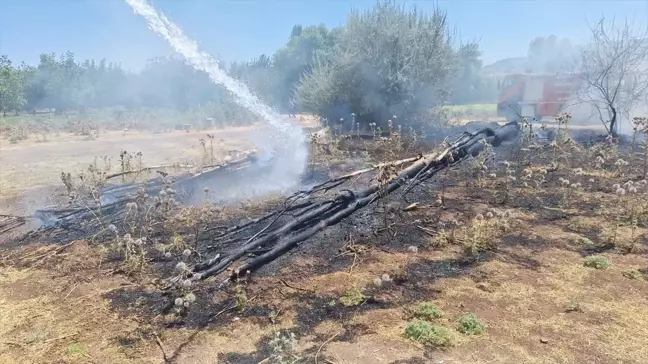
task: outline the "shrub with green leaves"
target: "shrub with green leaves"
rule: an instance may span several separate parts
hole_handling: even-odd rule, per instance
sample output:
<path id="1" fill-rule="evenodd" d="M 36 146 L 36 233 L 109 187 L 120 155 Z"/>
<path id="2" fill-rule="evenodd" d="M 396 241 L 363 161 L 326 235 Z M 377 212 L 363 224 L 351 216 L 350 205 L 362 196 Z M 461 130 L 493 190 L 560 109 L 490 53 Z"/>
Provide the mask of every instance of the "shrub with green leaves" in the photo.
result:
<path id="1" fill-rule="evenodd" d="M 480 52 L 476 43 L 460 44 L 455 38 L 448 22 L 446 12 L 438 8 L 429 13 L 407 8 L 392 1 L 379 1 L 371 8 L 364 11 L 352 11 L 346 22 L 337 35 L 335 45 L 330 52 L 315 57 L 313 68 L 302 76 L 296 88 L 295 99 L 306 111 L 315 113 L 334 121 L 349 117 L 351 112 L 355 113 L 354 121 L 361 124 L 376 123 L 383 130 L 387 130 L 388 122 L 395 114 L 399 119 L 393 121 L 395 125 L 412 126 L 412 121 L 422 118 L 429 109 L 443 104 L 448 100 L 453 82 L 460 71 L 479 61 Z"/>
<path id="2" fill-rule="evenodd" d="M 585 261 L 584 266 L 597 269 L 606 269 L 609 265 L 610 264 L 608 260 L 604 257 L 596 256 L 592 257 L 588 257 Z"/>
<path id="3" fill-rule="evenodd" d="M 442 326 L 434 325 L 422 320 L 416 319 L 408 324 L 405 330 L 405 336 L 409 339 L 416 341 L 423 344 L 441 347 L 451 346 L 453 342 L 453 338 L 450 331 L 446 328 Z"/>
<path id="4" fill-rule="evenodd" d="M 417 308 L 413 315 L 414 317 L 425 320 L 430 321 L 443 317 L 443 313 L 437 306 L 432 303 L 421 303 Z"/>
<path id="5" fill-rule="evenodd" d="M 474 314 L 473 313 L 462 316 L 459 320 L 459 324 L 458 331 L 465 334 L 474 335 L 479 335 L 485 332 L 486 327 L 485 323 Z"/>
<path id="6" fill-rule="evenodd" d="M 367 296 L 365 296 L 362 292 L 357 289 L 352 289 L 345 292 L 343 296 L 340 298 L 340 302 L 345 306 L 349 307 L 352 306 L 356 306 L 361 304 L 367 300 Z"/>

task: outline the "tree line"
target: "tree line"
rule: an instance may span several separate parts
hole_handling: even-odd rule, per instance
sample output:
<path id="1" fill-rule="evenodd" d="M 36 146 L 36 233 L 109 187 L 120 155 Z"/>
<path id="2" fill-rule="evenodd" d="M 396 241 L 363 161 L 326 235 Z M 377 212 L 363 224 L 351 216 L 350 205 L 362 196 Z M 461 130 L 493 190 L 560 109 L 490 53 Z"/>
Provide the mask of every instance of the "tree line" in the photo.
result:
<path id="1" fill-rule="evenodd" d="M 282 112 L 314 112 L 331 120 L 348 119 L 354 113 L 356 121 L 384 123 L 394 115 L 409 120 L 419 120 L 429 109 L 446 104 L 493 103 L 496 99 L 496 80 L 481 75 L 481 52 L 476 42 L 462 43 L 455 39 L 444 10 L 439 9 L 426 13 L 388 1 L 382 1 L 366 11 L 352 11 L 342 26 L 331 28 L 322 25 L 294 26 L 286 44 L 271 55 L 262 55 L 253 60 L 223 65 L 232 76 L 244 82 L 263 100 Z M 231 96 L 222 86 L 213 84 L 204 72 L 195 70 L 176 57 L 151 58 L 140 72 L 132 72 L 105 60 L 77 60 L 71 51 L 61 55 L 41 54 L 38 65 L 15 64 L 6 56 L 0 56 L 0 109 L 3 114 L 49 109 L 57 112 L 99 110 L 113 108 L 128 110 L 143 108 L 167 108 L 179 112 L 200 109 L 212 110 L 213 116 L 226 118 L 246 112 L 235 105 Z"/>

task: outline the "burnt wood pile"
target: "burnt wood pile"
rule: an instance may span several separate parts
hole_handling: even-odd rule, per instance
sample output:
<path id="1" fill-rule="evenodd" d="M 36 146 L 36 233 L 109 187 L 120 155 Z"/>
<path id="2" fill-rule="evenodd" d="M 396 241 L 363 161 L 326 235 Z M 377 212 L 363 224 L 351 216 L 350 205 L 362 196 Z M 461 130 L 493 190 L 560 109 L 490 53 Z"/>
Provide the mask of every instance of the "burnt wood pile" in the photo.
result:
<path id="1" fill-rule="evenodd" d="M 232 241 L 232 236 L 240 236 L 236 239 L 237 244 L 223 244 L 228 250 L 219 252 L 211 257 L 195 265 L 191 270 L 190 277 L 194 280 L 203 280 L 227 271 L 227 280 L 234 280 L 260 268 L 299 246 L 303 242 L 328 228 L 337 224 L 358 211 L 382 199 L 400 189 L 405 192 L 426 181 L 445 169 L 455 166 L 467 158 L 479 155 L 487 146 L 498 147 L 504 143 L 518 142 L 521 134 L 520 124 L 513 122 L 496 128 L 483 128 L 473 133 L 465 132 L 453 141 L 443 151 L 378 165 L 323 182 L 307 190 L 299 192 L 287 198 L 279 208 L 265 215 L 242 224 L 224 229 L 215 237 L 215 241 Z M 342 187 L 346 183 L 362 174 L 374 172 L 379 176 L 376 183 L 366 188 L 353 191 Z M 397 169 L 387 177 L 380 177 L 381 171 Z M 336 190 L 331 196 L 325 192 Z M 243 237 L 247 231 L 249 236 Z"/>

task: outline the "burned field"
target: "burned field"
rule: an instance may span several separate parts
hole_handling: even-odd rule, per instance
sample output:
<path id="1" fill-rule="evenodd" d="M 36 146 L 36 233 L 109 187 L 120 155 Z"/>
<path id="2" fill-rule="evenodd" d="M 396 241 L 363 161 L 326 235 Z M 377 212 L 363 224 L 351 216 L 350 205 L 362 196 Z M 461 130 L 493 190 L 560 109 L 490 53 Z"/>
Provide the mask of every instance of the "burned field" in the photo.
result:
<path id="1" fill-rule="evenodd" d="M 258 165 L 253 153 L 197 173 L 177 173 L 124 183 L 106 183 L 109 176 L 97 174 L 98 185 L 69 188 L 72 202 L 66 207 L 38 211 L 46 225 L 17 239 L 0 253 L 0 299 L 4 308 L 0 333 L 0 362 L 38 362 L 43 355 L 48 362 L 315 363 L 617 363 L 640 363 L 647 353 L 648 261 L 646 257 L 648 222 L 647 152 L 638 141 L 584 140 L 570 132 L 566 117 L 548 140 L 536 137 L 528 125 L 510 124 L 463 134 L 445 133 L 449 138 L 394 133 L 373 139 L 317 134 L 311 140 L 311 162 L 300 190 L 232 204 L 209 199 L 220 191 L 204 187 L 204 179 L 232 178 Z M 4 229 L 13 229 L 21 220 L 5 218 Z"/>

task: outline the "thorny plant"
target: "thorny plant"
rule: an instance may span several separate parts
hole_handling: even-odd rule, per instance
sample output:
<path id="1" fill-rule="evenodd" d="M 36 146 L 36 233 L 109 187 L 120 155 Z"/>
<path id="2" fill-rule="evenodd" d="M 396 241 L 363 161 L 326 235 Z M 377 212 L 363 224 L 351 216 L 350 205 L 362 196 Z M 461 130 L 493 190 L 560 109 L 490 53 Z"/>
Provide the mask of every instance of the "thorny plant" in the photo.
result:
<path id="1" fill-rule="evenodd" d="M 297 352 L 297 336 L 293 333 L 288 333 L 284 334 L 277 332 L 275 337 L 270 341 L 269 345 L 271 352 L 269 360 L 271 364 L 294 364 L 302 361 L 302 359 Z"/>
<path id="2" fill-rule="evenodd" d="M 106 177 L 111 168 L 112 159 L 106 155 L 100 158 L 104 164 L 100 167 L 98 162 L 99 158 L 95 157 L 92 163 L 88 165 L 87 169 L 78 174 L 79 183 L 75 185 L 71 172 L 61 172 L 60 178 L 65 186 L 68 197 L 68 202 L 71 204 L 77 201 L 77 199 L 93 196 L 92 189 L 100 189 L 107 181 Z"/>
<path id="3" fill-rule="evenodd" d="M 558 181 L 560 183 L 558 188 L 561 194 L 561 207 L 569 207 L 572 201 L 575 194 L 582 188 L 582 184 L 580 182 L 576 182 L 560 177 Z M 574 177 L 580 177 L 583 173 L 582 168 L 578 168 L 574 170 Z"/>
<path id="4" fill-rule="evenodd" d="M 137 192 L 134 201 L 128 202 L 122 223 L 120 228 L 114 224 L 109 225 L 104 229 L 116 237 L 115 243 L 115 252 L 122 258 L 125 272 L 130 273 L 145 271 L 149 248 L 153 247 L 161 253 L 166 259 L 171 258 L 171 254 L 182 251 L 182 256 L 187 258 L 193 254 L 179 235 L 174 235 L 170 244 L 159 244 L 157 239 L 152 241 L 146 238 L 160 230 L 161 226 L 172 217 L 172 213 L 179 203 L 174 199 L 175 191 L 167 184 L 157 195 L 151 198 L 146 191 L 145 187 L 141 187 Z M 103 221 L 102 209 L 98 208 L 100 214 L 97 218 Z M 95 203 L 101 207 L 101 202 L 97 194 Z M 126 232 L 122 237 L 118 236 L 120 231 Z M 134 239 L 133 236 L 141 236 Z"/>
<path id="5" fill-rule="evenodd" d="M 436 233 L 433 238 L 432 243 L 434 248 L 443 248 L 449 245 L 454 245 L 458 243 L 458 234 L 457 230 L 460 229 L 460 222 L 456 220 L 448 222 L 439 221 L 437 225 L 439 227 Z"/>
<path id="6" fill-rule="evenodd" d="M 123 260 L 123 269 L 127 274 L 131 274 L 135 272 L 143 272 L 147 264 L 145 245 L 147 242 L 147 237 L 142 237 L 135 240 L 130 234 L 126 234 L 116 241 L 116 251 Z"/>
<path id="7" fill-rule="evenodd" d="M 635 147 L 637 142 L 637 138 L 639 134 L 643 134 L 645 135 L 648 131 L 648 117 L 634 117 L 632 121 L 633 123 L 633 130 L 632 145 L 633 149 Z"/>
<path id="8" fill-rule="evenodd" d="M 87 171 L 89 175 L 84 179 L 94 187 L 99 187 L 103 185 L 107 182 L 106 176 L 111 167 L 111 159 L 106 156 L 104 156 L 103 160 L 104 164 L 102 169 L 98 165 L 98 161 L 96 157 L 94 158 L 93 163 L 88 166 Z"/>
<path id="9" fill-rule="evenodd" d="M 387 136 L 383 136 L 383 130 L 375 123 L 370 123 L 369 127 L 373 137 L 371 141 L 365 142 L 365 149 L 368 154 L 389 160 L 396 159 L 405 154 L 411 153 L 411 151 L 419 146 L 419 142 L 425 139 L 426 135 L 424 129 L 419 133 L 410 125 L 405 133 L 401 124 L 394 124 L 398 119 L 397 115 L 393 115 L 387 122 Z"/>
<path id="10" fill-rule="evenodd" d="M 168 180 L 157 196 L 149 197 L 145 186 L 138 189 L 134 199 L 126 204 L 126 209 L 121 222 L 115 220 L 103 229 L 116 238 L 113 242 L 114 251 L 120 258 L 122 262 L 121 270 L 127 274 L 141 273 L 147 269 L 148 255 L 155 250 L 166 259 L 171 259 L 174 254 L 181 254 L 183 258 L 188 258 L 197 253 L 189 248 L 180 234 L 173 234 L 170 242 L 165 244 L 157 239 L 150 239 L 146 236 L 159 236 L 159 232 L 167 232 L 173 226 L 168 222 L 173 220 L 179 204 L 175 198 L 176 193 L 171 187 Z M 184 312 L 195 296 L 187 296 L 189 286 L 186 274 L 188 270 L 185 265 L 180 264 L 178 268 L 180 272 L 176 281 L 176 289 L 182 289 L 178 297 L 183 299 L 183 303 L 175 309 L 180 313 Z M 102 225 L 107 223 L 104 218 L 98 191 L 93 189 L 95 204 L 100 207 L 96 217 Z M 119 236 L 121 231 L 125 232 L 123 236 Z"/>
<path id="11" fill-rule="evenodd" d="M 395 129 L 391 118 L 387 121 L 388 129 L 388 137 L 382 137 L 382 132 L 379 127 L 375 129 L 374 137 L 374 141 L 377 141 L 376 146 L 377 149 L 383 151 L 383 158 L 390 160 L 398 158 L 402 153 L 405 150 L 404 143 L 402 136 L 402 128 L 399 124 Z M 397 119 L 396 114 L 392 118 Z"/>
<path id="12" fill-rule="evenodd" d="M 139 171 L 143 170 L 142 156 L 142 152 L 137 151 L 134 155 L 125 150 L 120 151 L 120 162 L 121 172 L 125 174 L 122 175 L 122 182 L 126 182 L 126 172 Z M 133 158 L 134 160 L 135 165 L 133 165 Z"/>
<path id="13" fill-rule="evenodd" d="M 574 142 L 569 133 L 569 122 L 572 117 L 570 113 L 563 113 L 554 119 L 558 126 L 556 130 L 552 133 L 553 139 L 550 144 L 551 150 L 551 165 L 558 167 L 562 165 L 568 168 L 570 167 L 572 162 L 574 153 L 580 152 L 580 147 L 578 143 Z"/>
<path id="14" fill-rule="evenodd" d="M 525 118 L 523 118 L 520 123 L 520 128 L 521 134 L 517 144 L 512 149 L 512 154 L 509 159 L 514 163 L 520 166 L 527 166 L 531 164 L 532 157 L 537 153 L 540 146 L 538 142 L 538 134 L 534 132 L 533 125 Z M 540 129 L 544 131 L 546 126 L 544 123 Z"/>
<path id="15" fill-rule="evenodd" d="M 74 191 L 74 185 L 73 185 L 71 173 L 69 173 L 61 172 L 61 176 L 60 177 L 62 181 L 66 188 L 67 193 L 69 198 L 69 203 L 72 203 L 76 197 Z"/>
<path id="16" fill-rule="evenodd" d="M 505 160 L 501 162 L 503 177 L 502 179 L 498 181 L 499 188 L 498 191 L 499 193 L 495 195 L 495 204 L 505 204 L 509 202 L 512 198 L 513 188 L 516 186 L 517 182 L 516 172 L 514 168 L 511 167 L 511 163 Z M 499 194 L 499 203 L 496 199 Z"/>
<path id="17" fill-rule="evenodd" d="M 496 246 L 497 238 L 503 233 L 507 232 L 510 227 L 509 222 L 510 214 L 508 211 L 494 213 L 489 211 L 484 214 L 477 214 L 474 219 L 462 227 L 459 239 L 463 245 L 464 253 L 469 257 L 476 257 L 480 252 L 494 249 Z"/>
<path id="18" fill-rule="evenodd" d="M 216 206 L 206 203 L 197 206 L 183 207 L 167 219 L 165 226 L 172 231 L 184 231 L 189 233 L 188 239 L 193 239 L 192 245 L 194 250 L 198 251 L 200 242 L 210 237 L 205 236 L 205 227 L 214 222 L 224 219 L 222 207 Z"/>
<path id="19" fill-rule="evenodd" d="M 244 312 L 247 306 L 249 299 L 246 292 L 245 287 L 247 281 L 244 277 L 243 279 L 237 279 L 235 283 L 235 298 L 236 310 L 240 313 Z"/>
<path id="20" fill-rule="evenodd" d="M 311 157 L 309 167 L 313 171 L 316 165 L 323 164 L 329 169 L 334 163 L 353 157 L 359 157 L 363 162 L 374 161 L 393 160 L 415 149 L 425 137 L 424 132 L 418 134 L 414 128 L 409 127 L 407 132 L 403 132 L 401 125 L 395 125 L 395 121 L 399 118 L 395 115 L 387 122 L 388 128 L 387 136 L 383 136 L 383 130 L 374 123 L 367 124 L 370 134 L 368 139 L 364 137 L 368 136 L 362 132 L 360 125 L 355 119 L 355 114 L 352 114 L 351 130 L 347 133 L 343 133 L 336 127 L 329 127 L 328 120 L 324 118 L 325 129 L 319 132 L 310 134 Z M 340 118 L 341 123 L 345 120 Z"/>
<path id="21" fill-rule="evenodd" d="M 203 138 L 199 139 L 200 144 L 203 149 L 203 164 L 214 164 L 216 159 L 215 156 L 213 143 L 215 138 L 215 136 L 211 134 L 207 134 L 207 141 Z"/>
<path id="22" fill-rule="evenodd" d="M 173 302 L 173 310 L 176 315 L 183 318 L 188 312 L 189 307 L 196 301 L 196 295 L 192 292 L 194 283 L 189 277 L 191 273 L 188 266 L 185 262 L 181 261 L 176 264 L 175 268 L 178 274 L 174 280 L 172 280 L 172 286 L 170 290 L 175 298 Z M 190 257 L 192 253 L 189 249 L 183 250 L 183 258 L 186 259 Z"/>
<path id="23" fill-rule="evenodd" d="M 559 125 L 556 134 L 556 141 L 559 143 L 567 143 L 572 139 L 569 135 L 569 123 L 573 116 L 569 113 L 562 113 L 555 118 L 555 122 Z"/>
<path id="24" fill-rule="evenodd" d="M 351 138 L 347 135 L 337 135 L 329 129 L 325 129 L 324 132 L 312 133 L 310 136 L 310 151 L 309 168 L 312 172 L 316 169 L 318 165 L 322 164 L 326 169 L 330 169 L 334 164 L 351 156 L 351 154 L 348 150 L 349 146 L 348 143 Z M 365 153 L 362 153 L 361 158 L 365 161 L 369 156 Z"/>
<path id="25" fill-rule="evenodd" d="M 145 235 L 160 231 L 161 229 L 174 231 L 174 227 L 173 223 L 179 203 L 175 198 L 176 192 L 171 186 L 169 181 L 167 180 L 157 196 L 150 197 L 146 189 L 146 185 L 139 188 L 136 193 L 134 201 L 126 203 L 126 212 L 123 220 L 122 229 L 133 234 L 139 233 Z"/>
<path id="26" fill-rule="evenodd" d="M 527 205 L 531 207 L 537 207 L 543 205 L 543 200 L 539 195 L 543 188 L 545 183 L 546 183 L 547 169 L 543 168 L 536 168 L 530 167 L 524 169 L 522 172 L 521 179 L 522 183 L 521 186 L 522 190 L 518 196 L 518 204 L 523 205 Z"/>
<path id="27" fill-rule="evenodd" d="M 600 202 L 598 212 L 606 222 L 599 236 L 604 245 L 612 246 L 623 252 L 635 252 L 639 241 L 645 237 L 641 232 L 648 222 L 646 217 L 648 208 L 645 193 L 645 182 L 640 178 L 645 178 L 645 149 L 641 144 L 642 153 L 632 153 L 633 148 L 623 148 L 617 139 L 609 137 L 604 141 L 590 145 L 582 146 L 571 141 L 567 134 L 570 115 L 566 114 L 557 119 L 560 133 L 550 146 L 552 152 L 549 165 L 542 166 L 542 158 L 531 154 L 529 159 L 524 162 L 520 180 L 522 184 L 516 187 L 511 184 L 504 184 L 505 190 L 517 189 L 517 201 L 529 206 L 541 207 L 551 203 L 553 197 L 557 197 L 557 206 L 563 208 L 576 208 L 588 198 L 584 191 L 594 194 L 595 199 Z M 645 128 L 643 118 L 635 118 L 636 131 Z M 603 190 L 611 191 L 613 197 L 604 197 Z M 512 173 L 504 171 L 507 176 Z"/>
<path id="28" fill-rule="evenodd" d="M 603 230 L 600 235 L 601 240 L 604 244 L 615 247 L 622 251 L 631 253 L 635 251 L 638 244 L 642 238 L 638 232 L 639 227 L 648 224 L 648 201 L 646 197 L 648 193 L 648 181 L 642 180 L 637 183 L 629 181 L 622 185 L 615 183 L 612 187 L 612 192 L 618 196 L 620 209 L 609 206 L 610 207 L 602 206 L 600 213 L 605 219 L 607 225 Z M 622 230 L 626 230 L 627 234 L 622 234 Z"/>
<path id="29" fill-rule="evenodd" d="M 132 155 L 125 150 L 122 150 L 119 155 L 120 159 L 120 163 L 121 171 L 122 173 L 127 172 L 132 170 L 131 165 Z M 122 181 L 125 182 L 125 177 L 122 177 Z"/>
<path id="30" fill-rule="evenodd" d="M 489 177 L 494 178 L 490 172 L 493 164 L 494 154 L 491 146 L 486 143 L 483 151 L 478 156 L 463 164 L 459 167 L 461 171 L 467 174 L 471 177 L 467 182 L 467 186 L 472 188 L 476 191 L 485 188 L 488 184 L 487 182 Z"/>
<path id="31" fill-rule="evenodd" d="M 643 143 L 638 146 L 643 151 L 639 153 L 643 161 L 642 165 L 643 169 L 643 175 L 644 179 L 648 178 L 648 148 L 646 145 L 646 134 L 648 134 L 648 117 L 635 117 L 633 120 L 633 131 L 632 148 L 633 152 L 637 144 L 637 139 L 638 133 L 642 134 L 644 138 Z"/>

